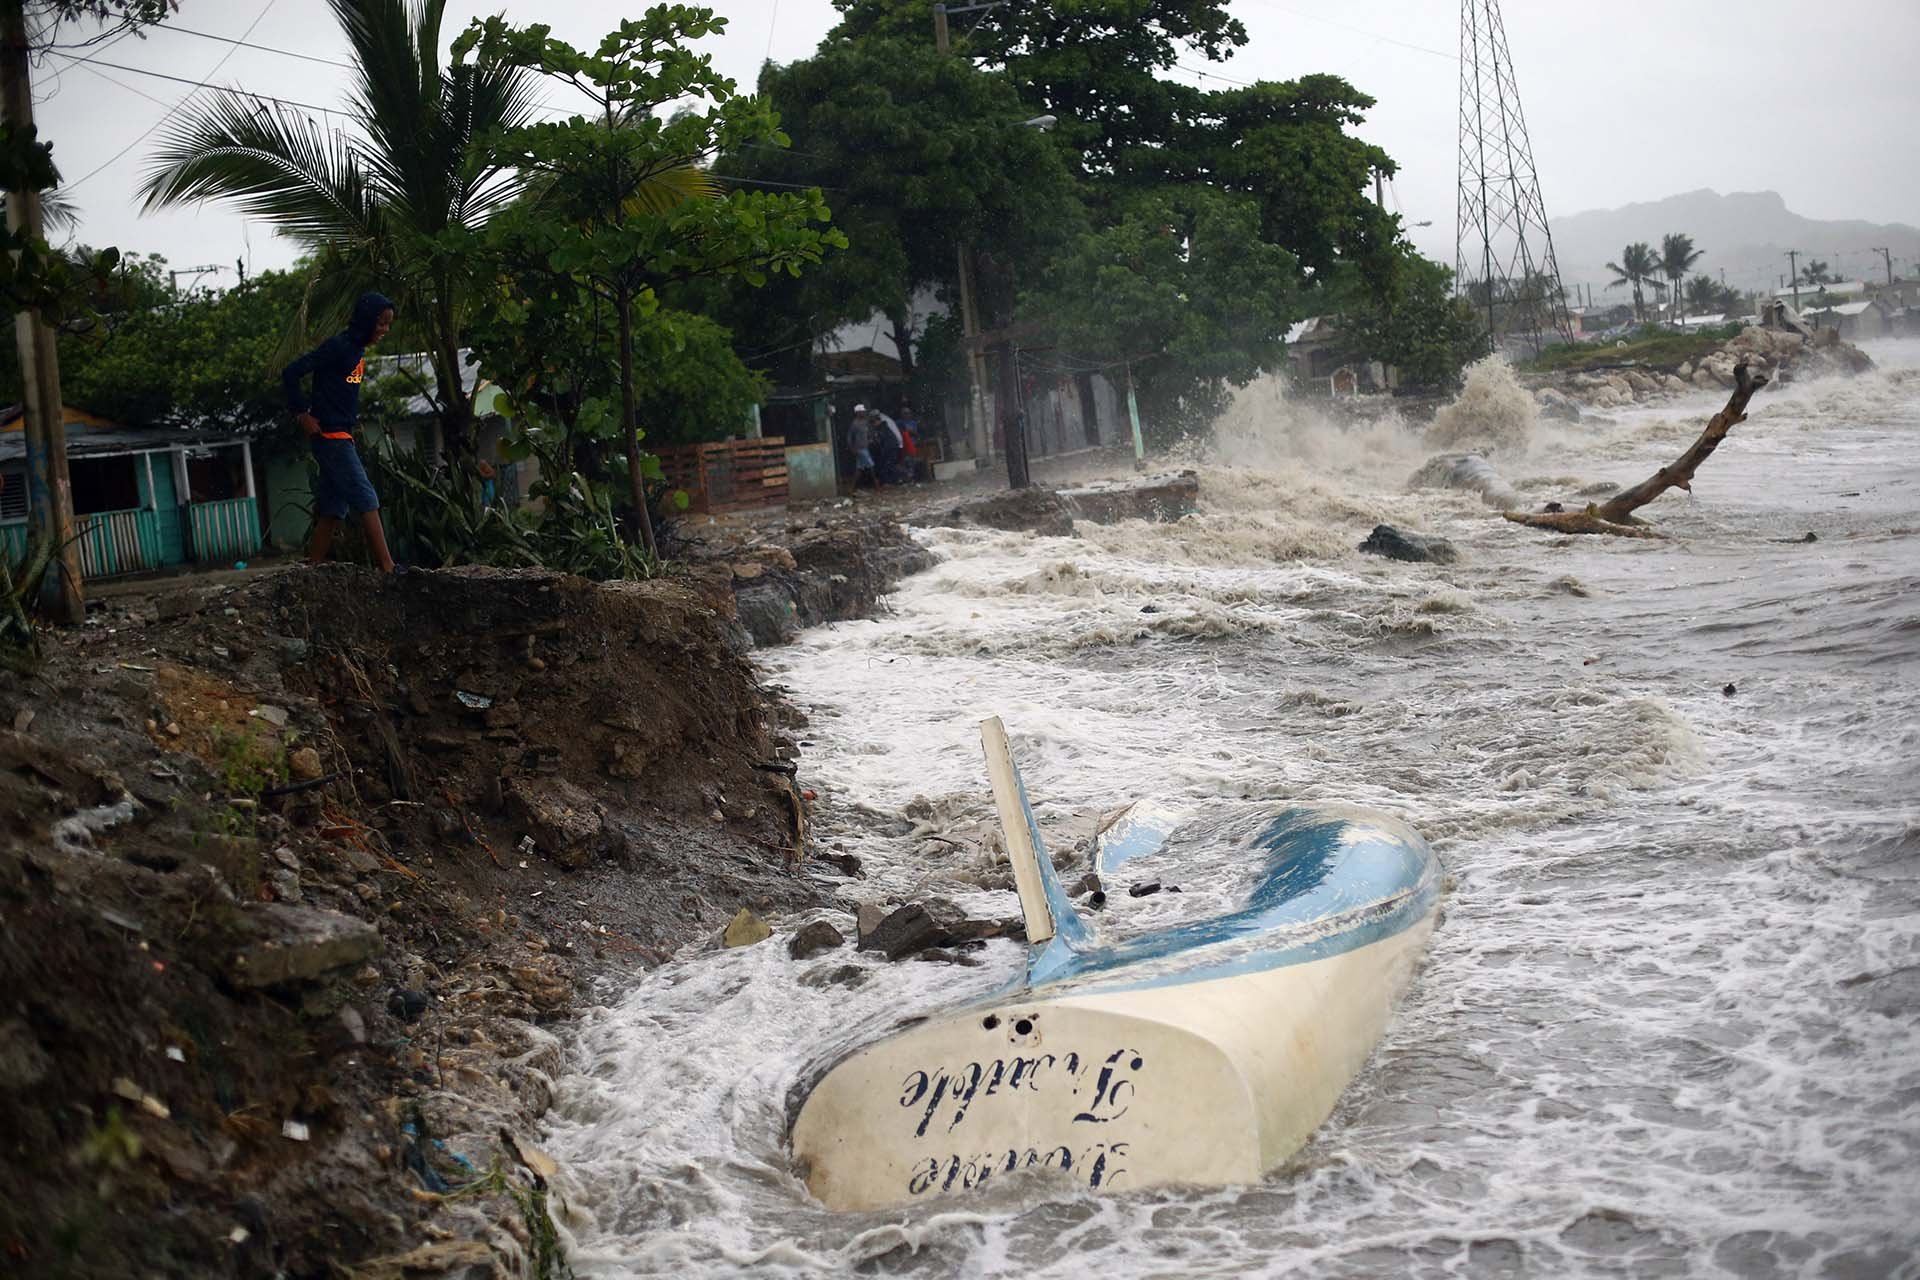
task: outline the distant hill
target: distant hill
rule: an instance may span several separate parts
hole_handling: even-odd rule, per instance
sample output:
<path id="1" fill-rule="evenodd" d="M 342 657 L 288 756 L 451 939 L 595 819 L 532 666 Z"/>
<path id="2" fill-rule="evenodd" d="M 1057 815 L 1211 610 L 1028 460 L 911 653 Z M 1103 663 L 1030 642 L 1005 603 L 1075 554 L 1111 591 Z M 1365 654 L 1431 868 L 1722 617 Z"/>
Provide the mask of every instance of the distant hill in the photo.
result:
<path id="1" fill-rule="evenodd" d="M 1892 251 L 1897 273 L 1910 278 L 1920 272 L 1920 228 L 1904 224 L 1877 224 L 1856 220 L 1818 220 L 1792 213 L 1779 194 L 1771 191 L 1721 194 L 1708 188 L 1653 201 L 1551 219 L 1554 247 L 1563 278 L 1570 288 L 1577 282 L 1594 285 L 1596 297 L 1625 298 L 1626 289 L 1603 290 L 1611 275 L 1603 264 L 1617 260 L 1625 244 L 1646 240 L 1657 253 L 1663 233 L 1686 232 L 1705 253 L 1694 269 L 1717 275 L 1724 268 L 1727 283 L 1741 289 L 1771 288 L 1788 270 L 1786 251 L 1799 250 L 1802 267 L 1811 257 L 1828 260 L 1834 273 L 1845 279 L 1884 279 L 1881 256 L 1863 251 L 1885 245 Z"/>

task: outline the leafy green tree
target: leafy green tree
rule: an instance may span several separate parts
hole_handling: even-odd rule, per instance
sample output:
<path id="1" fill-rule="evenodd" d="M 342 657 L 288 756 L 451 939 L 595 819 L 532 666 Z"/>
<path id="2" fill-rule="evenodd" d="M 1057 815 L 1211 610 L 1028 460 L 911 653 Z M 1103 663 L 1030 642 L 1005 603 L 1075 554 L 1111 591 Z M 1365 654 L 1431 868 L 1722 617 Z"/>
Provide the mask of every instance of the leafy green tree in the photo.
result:
<path id="1" fill-rule="evenodd" d="M 1703 251 L 1695 248 L 1690 235 L 1671 233 L 1663 236 L 1659 267 L 1661 274 L 1667 279 L 1675 311 L 1673 318 L 1677 325 L 1682 302 L 1683 281 L 1695 262 L 1703 255 Z"/>
<path id="2" fill-rule="evenodd" d="M 756 286 L 776 272 L 795 276 L 846 239 L 831 227 L 819 189 L 802 192 L 737 191 L 707 197 L 677 178 L 721 150 L 786 143 L 765 103 L 736 94 L 734 83 L 713 71 L 710 56 L 692 52 L 690 42 L 725 31 L 726 21 L 707 9 L 661 5 L 621 25 L 588 54 L 553 38 L 544 24 L 516 28 L 499 17 L 476 21 L 455 45 L 456 56 L 474 55 L 480 69 L 531 71 L 581 92 L 593 105 L 593 114 L 506 130 L 495 138 L 496 155 L 509 159 L 536 187 L 537 195 L 496 220 L 484 242 L 468 243 L 523 270 L 540 262 L 613 311 L 621 432 L 626 450 L 634 524 L 649 555 L 657 553 L 645 495 L 645 467 L 640 447 L 636 328 L 660 308 L 660 288 L 704 276 L 737 276 Z"/>
<path id="3" fill-rule="evenodd" d="M 1178 110 L 1164 146 L 1139 148 L 1123 157 L 1122 177 L 1156 186 L 1178 182 L 1205 183 L 1252 196 L 1261 212 L 1260 236 L 1290 251 L 1306 269 L 1323 277 L 1344 260 L 1362 266 L 1368 285 L 1384 293 L 1401 258 L 1395 247 L 1399 222 L 1371 200 L 1370 186 L 1375 172 L 1391 175 L 1396 169 L 1388 154 L 1347 132 L 1360 124 L 1375 101 L 1336 75 L 1312 75 L 1288 82 L 1264 81 L 1248 87 L 1193 95 Z"/>
<path id="4" fill-rule="evenodd" d="M 275 369 L 279 333 L 289 309 L 298 306 L 304 282 L 294 273 L 268 272 L 222 293 L 197 292 L 177 301 L 130 311 L 86 332 L 62 334 L 60 349 L 64 395 L 67 401 L 113 420 L 135 425 L 217 426 L 246 431 L 267 429 L 284 418 L 285 407 Z"/>
<path id="5" fill-rule="evenodd" d="M 164 134 L 142 189 L 148 210 L 218 198 L 270 223 L 314 257 L 313 290 L 282 352 L 290 354 L 308 333 L 338 329 L 360 292 L 376 288 L 396 301 L 395 347 L 416 340 L 429 354 L 443 434 L 457 452 L 470 447 L 474 394 L 462 385 L 459 353 L 472 301 L 484 285 L 466 239 L 516 194 L 520 178 L 487 147 L 486 140 L 531 118 L 534 84 L 521 67 L 498 62 L 442 64 L 441 32 L 445 0 L 329 0 L 351 52 L 354 79 L 347 114 L 357 131 L 338 131 L 289 107 L 230 92 L 213 94 L 183 108 Z"/>
<path id="6" fill-rule="evenodd" d="M 1242 23 L 1228 15 L 1222 0 L 1078 0 L 1062 4 L 1009 3 L 952 19 L 953 48 L 958 55 L 1005 74 L 1022 87 L 1032 114 L 1055 114 L 1062 151 L 1088 175 L 1111 173 L 1132 149 L 1164 145 L 1178 115 L 1199 91 L 1162 77 L 1183 59 L 1222 62 L 1249 39 Z M 933 0 L 834 0 L 843 17 L 829 41 L 892 36 L 910 43 L 931 44 Z"/>
<path id="7" fill-rule="evenodd" d="M 1284 330 L 1298 309 L 1299 262 L 1288 252 L 1260 239 L 1258 209 L 1250 198 L 1190 184 L 1134 196 L 1111 225 L 1082 237 L 1073 250 L 1055 260 L 1040 285 L 1021 299 L 1021 314 L 1050 331 L 1062 345 L 1077 351 L 1104 353 L 1132 364 L 1144 414 L 1158 439 L 1205 426 L 1222 408 L 1229 388 L 1246 382 L 1279 359 Z"/>
<path id="8" fill-rule="evenodd" d="M 1631 285 L 1636 320 L 1645 320 L 1644 287 L 1647 283 L 1656 281 L 1660 268 L 1659 260 L 1647 242 L 1635 242 L 1625 246 L 1619 263 L 1608 263 L 1606 268 L 1616 276 L 1606 287 L 1613 288 L 1624 284 Z"/>
<path id="9" fill-rule="evenodd" d="M 792 301 L 816 335 L 879 310 L 888 317 L 907 372 L 912 374 L 911 298 L 921 288 L 936 287 L 957 308 L 957 243 L 985 244 L 1017 270 L 1029 269 L 1045 254 L 1063 248 L 1084 222 L 1072 178 L 1058 151 L 1041 132 L 1021 126 L 1028 113 L 1008 77 L 980 71 L 963 59 L 939 55 L 928 42 L 877 37 L 860 41 L 828 40 L 814 57 L 763 71 L 759 87 L 792 142 L 791 150 L 750 143 L 722 157 L 715 173 L 744 180 L 796 185 L 816 183 L 831 191 L 836 223 L 851 246 L 799 280 Z"/>
<path id="10" fill-rule="evenodd" d="M 1454 295 L 1452 287 L 1453 271 L 1408 249 L 1403 250 L 1405 258 L 1395 276 L 1392 294 L 1342 314 L 1341 331 L 1365 356 L 1394 365 L 1404 383 L 1426 386 L 1449 386 L 1457 382 L 1463 366 L 1487 351 L 1486 330 L 1468 299 Z"/>

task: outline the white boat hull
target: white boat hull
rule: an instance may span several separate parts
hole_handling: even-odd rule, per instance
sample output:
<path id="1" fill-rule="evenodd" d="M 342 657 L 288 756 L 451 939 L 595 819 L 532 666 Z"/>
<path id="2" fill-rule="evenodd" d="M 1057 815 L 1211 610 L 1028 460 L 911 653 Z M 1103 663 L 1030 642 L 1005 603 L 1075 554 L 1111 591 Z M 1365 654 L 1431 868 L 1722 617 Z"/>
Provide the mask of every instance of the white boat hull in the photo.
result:
<path id="1" fill-rule="evenodd" d="M 1293 1154 L 1325 1119 L 1376 1043 L 1433 930 L 1432 910 L 1416 922 L 1385 937 L 1325 957 L 1213 978 L 1079 993 L 1009 992 L 999 1001 L 911 1028 L 854 1054 L 834 1067 L 811 1092 L 792 1129 L 794 1152 L 813 1195 L 833 1210 L 863 1210 L 967 1190 L 1017 1170 L 1048 1167 L 1100 1192 L 1171 1183 L 1250 1183 Z"/>

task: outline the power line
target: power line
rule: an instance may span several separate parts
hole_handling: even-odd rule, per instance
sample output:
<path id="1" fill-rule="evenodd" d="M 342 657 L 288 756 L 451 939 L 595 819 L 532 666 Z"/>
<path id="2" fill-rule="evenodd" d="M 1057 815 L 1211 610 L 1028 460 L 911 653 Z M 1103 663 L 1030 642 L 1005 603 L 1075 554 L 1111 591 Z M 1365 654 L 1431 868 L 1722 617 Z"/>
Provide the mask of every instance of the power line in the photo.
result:
<path id="1" fill-rule="evenodd" d="M 251 42 L 169 24 L 164 24 L 154 29 L 161 31 L 173 32 L 225 43 L 238 47 L 242 47 L 350 70 L 355 69 L 353 64 L 290 50 Z"/>
<path id="2" fill-rule="evenodd" d="M 116 163 L 130 151 L 152 134 L 216 75 L 236 51 L 230 48 L 202 80 L 196 83 L 180 80 L 184 83 L 193 83 L 194 87 L 143 132 L 105 162 L 72 183 L 62 185 L 70 191 Z M 243 38 L 251 34 L 278 0 L 267 0 L 261 10 L 243 34 Z M 101 63 L 117 69 L 140 73 L 140 69 L 124 67 L 117 64 Z M 63 54 L 58 54 L 75 62 L 92 61 Z M 167 79 L 182 79 L 177 77 L 160 76 Z M 156 76 L 161 73 L 144 72 Z"/>
<path id="3" fill-rule="evenodd" d="M 1461 59 L 1458 55 L 1385 35 L 1343 22 L 1296 10 L 1269 0 L 1256 0 L 1263 6 L 1307 20 L 1338 28 L 1376 40 L 1458 63 Z"/>
<path id="4" fill-rule="evenodd" d="M 221 87 L 217 92 L 230 93 L 321 113 L 327 115 L 342 114 L 339 107 L 325 107 L 248 90 Z M 90 64 L 193 86 L 197 89 L 208 88 L 206 80 L 197 81 L 156 71 L 114 63 L 97 61 Z M 187 99 L 183 99 L 174 105 L 174 111 Z M 208 79 L 217 72 L 217 68 L 208 74 Z M 67 57 L 71 55 L 59 54 L 56 56 Z"/>

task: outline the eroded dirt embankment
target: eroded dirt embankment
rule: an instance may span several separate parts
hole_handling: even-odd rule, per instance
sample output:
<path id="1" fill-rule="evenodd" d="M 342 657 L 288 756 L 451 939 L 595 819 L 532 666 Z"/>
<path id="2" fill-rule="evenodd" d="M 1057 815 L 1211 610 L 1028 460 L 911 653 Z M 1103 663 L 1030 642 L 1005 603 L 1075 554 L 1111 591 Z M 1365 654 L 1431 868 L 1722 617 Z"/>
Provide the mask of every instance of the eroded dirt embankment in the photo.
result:
<path id="1" fill-rule="evenodd" d="M 739 908 L 782 913 L 820 900 L 833 868 L 795 859 L 807 802 L 791 781 L 793 747 L 747 661 L 730 571 L 642 584 L 604 584 L 539 572 L 453 570 L 391 578 L 341 566 L 285 570 L 233 588 L 178 584 L 120 601 L 79 629 L 52 637 L 41 665 L 0 679 L 0 1250 L 8 1274 L 332 1276 L 547 1274 L 556 1264 L 541 1202 L 546 1162 L 531 1140 L 562 1051 L 554 1032 L 584 987 L 713 936 Z M 812 539 L 821 545 L 759 560 L 797 604 L 782 627 L 858 613 L 923 558 L 892 526 Z"/>

